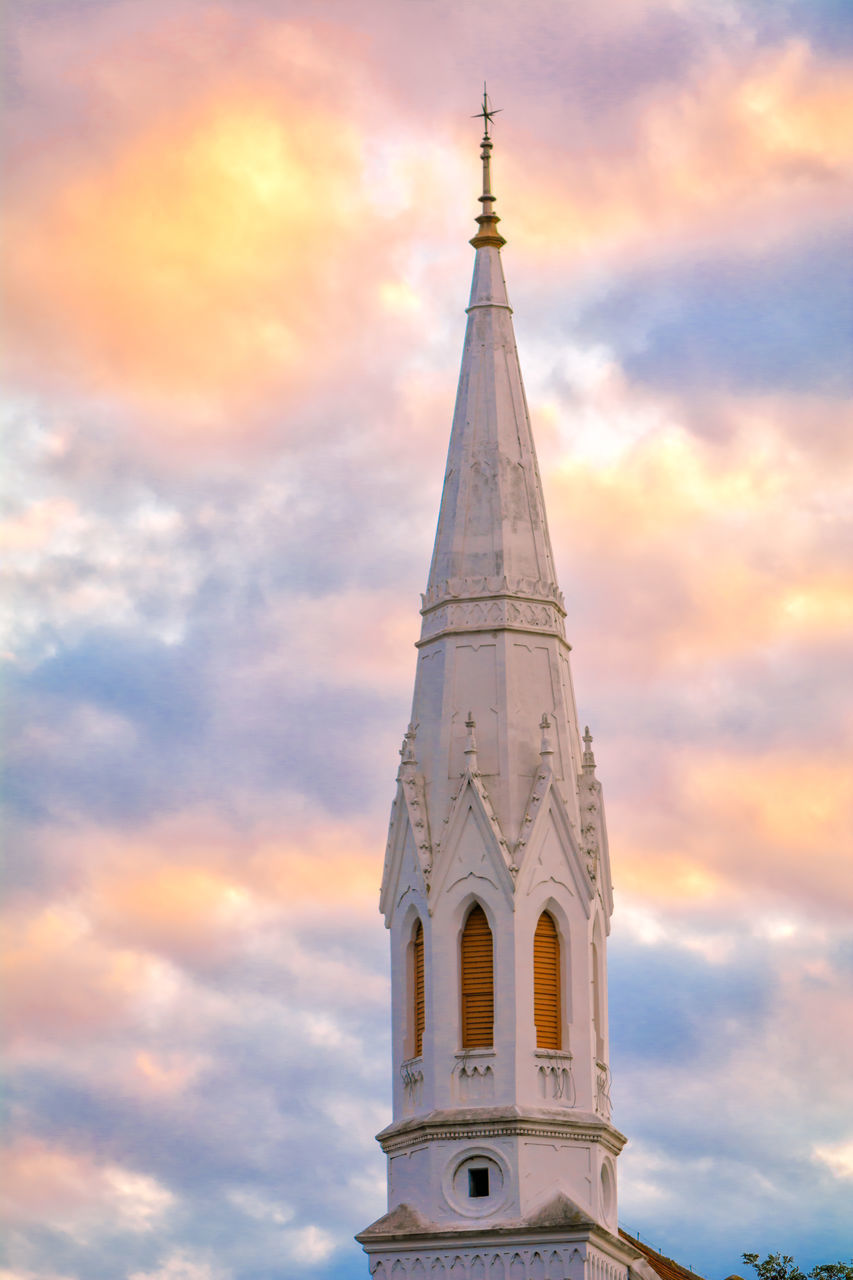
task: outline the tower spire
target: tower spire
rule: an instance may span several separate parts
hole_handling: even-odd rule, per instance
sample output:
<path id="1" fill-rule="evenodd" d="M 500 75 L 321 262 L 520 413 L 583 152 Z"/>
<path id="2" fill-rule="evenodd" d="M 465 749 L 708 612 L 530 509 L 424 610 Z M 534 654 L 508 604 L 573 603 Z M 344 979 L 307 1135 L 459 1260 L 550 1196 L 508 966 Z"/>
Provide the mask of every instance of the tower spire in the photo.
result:
<path id="1" fill-rule="evenodd" d="M 483 190 L 479 199 L 482 204 L 482 212 L 476 219 L 480 229 L 470 242 L 476 248 L 489 246 L 500 248 L 507 242 L 497 229 L 497 224 L 500 220 L 494 209 L 495 198 L 491 191 L 490 159 L 493 146 L 488 128 L 495 115 L 503 109 L 492 107 L 488 97 L 486 83 L 484 83 L 482 110 L 473 118 L 482 118 L 484 122 L 484 132 L 481 144 Z"/>
<path id="2" fill-rule="evenodd" d="M 463 355 L 433 556 L 423 606 L 413 704 L 389 827 L 381 900 L 392 948 L 394 1119 L 378 1138 L 388 1157 L 388 1214 L 358 1236 L 370 1256 L 372 1280 L 443 1275 L 520 1277 L 603 1275 L 612 1280 L 643 1280 L 629 1268 L 637 1253 L 617 1237 L 616 1159 L 625 1140 L 610 1120 L 605 945 L 612 905 L 602 791 L 593 771 L 590 740 L 580 741 L 564 621 L 502 265 L 490 173 L 492 105 L 483 86 L 483 195 Z"/>

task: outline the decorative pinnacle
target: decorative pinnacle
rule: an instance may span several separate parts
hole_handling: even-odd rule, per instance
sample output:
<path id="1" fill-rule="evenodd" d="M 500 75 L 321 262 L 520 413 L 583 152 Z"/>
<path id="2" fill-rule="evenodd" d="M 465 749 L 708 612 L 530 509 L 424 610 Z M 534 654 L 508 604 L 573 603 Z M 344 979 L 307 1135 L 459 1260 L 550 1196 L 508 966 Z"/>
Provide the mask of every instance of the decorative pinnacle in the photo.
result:
<path id="1" fill-rule="evenodd" d="M 414 742 L 416 736 L 417 726 L 414 722 L 410 722 L 404 735 L 403 742 L 400 752 L 401 760 L 403 764 L 415 763 Z"/>
<path id="2" fill-rule="evenodd" d="M 542 732 L 540 751 L 540 756 L 550 755 L 554 753 L 554 749 L 551 737 L 551 721 L 547 712 L 544 712 L 539 726 Z"/>
<path id="3" fill-rule="evenodd" d="M 585 772 L 595 772 L 596 763 L 592 749 L 593 740 L 588 726 L 585 726 L 584 735 L 583 734 L 584 750 L 582 760 L 582 766 Z"/>
<path id="4" fill-rule="evenodd" d="M 493 122 L 493 117 L 502 110 L 491 107 L 484 81 L 483 103 L 482 108 L 473 118 L 482 118 L 484 122 L 484 133 L 481 144 L 481 158 L 483 166 L 483 192 L 479 199 L 483 206 L 482 212 L 476 219 L 480 229 L 470 242 L 476 249 L 489 246 L 499 248 L 506 243 L 505 238 L 497 231 L 497 224 L 500 220 L 494 209 L 494 197 L 491 192 L 490 163 L 492 144 L 489 132 L 489 124 Z"/>

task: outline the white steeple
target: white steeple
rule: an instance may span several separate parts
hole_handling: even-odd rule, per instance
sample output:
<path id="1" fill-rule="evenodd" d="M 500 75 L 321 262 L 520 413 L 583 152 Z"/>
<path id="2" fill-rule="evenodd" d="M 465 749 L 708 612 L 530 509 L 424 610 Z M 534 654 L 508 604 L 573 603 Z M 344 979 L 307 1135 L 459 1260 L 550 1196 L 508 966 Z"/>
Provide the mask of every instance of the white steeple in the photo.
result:
<path id="1" fill-rule="evenodd" d="M 378 1138 L 388 1157 L 388 1214 L 359 1236 L 377 1280 L 444 1276 L 508 1280 L 593 1275 L 613 1280 L 644 1273 L 635 1250 L 617 1235 L 616 1159 L 625 1141 L 610 1121 L 605 942 L 612 908 L 609 860 L 601 791 L 587 730 L 582 747 L 573 695 L 562 597 L 557 586 L 541 486 L 506 292 L 490 176 L 492 109 L 484 93 L 483 192 L 465 343 L 434 551 L 425 595 L 411 721 L 404 737 L 380 897 L 392 948 L 393 1122 Z M 600 1270 L 583 1271 L 590 1258 Z"/>

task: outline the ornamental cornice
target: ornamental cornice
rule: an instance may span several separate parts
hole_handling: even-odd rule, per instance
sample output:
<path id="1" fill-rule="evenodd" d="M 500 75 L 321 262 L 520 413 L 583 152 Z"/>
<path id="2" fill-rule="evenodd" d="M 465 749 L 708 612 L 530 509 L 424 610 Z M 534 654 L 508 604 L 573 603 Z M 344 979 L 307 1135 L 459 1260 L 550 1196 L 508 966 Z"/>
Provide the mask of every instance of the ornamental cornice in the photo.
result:
<path id="1" fill-rule="evenodd" d="M 418 644 L 422 644 L 446 632 L 494 630 L 501 629 L 528 631 L 532 630 L 554 635 L 565 642 L 564 611 L 556 603 L 514 596 L 468 598 L 463 600 L 444 600 L 422 611 L 423 617 L 421 636 Z"/>
<path id="2" fill-rule="evenodd" d="M 446 601 L 455 600 L 480 600 L 503 596 L 553 603 L 564 618 L 566 614 L 564 598 L 556 583 L 527 577 L 509 577 L 505 575 L 452 577 L 429 585 L 422 597 L 422 614 Z"/>
<path id="3" fill-rule="evenodd" d="M 480 1140 L 490 1138 L 529 1137 L 599 1143 L 614 1155 L 619 1155 L 627 1140 L 617 1129 L 597 1118 L 587 1116 L 582 1120 L 569 1115 L 549 1117 L 523 1116 L 506 1114 L 502 1117 L 494 1115 L 477 1120 L 472 1117 L 455 1119 L 446 1113 L 431 1117 L 427 1116 L 421 1121 L 406 1121 L 401 1125 L 393 1125 L 376 1136 L 385 1154 L 396 1154 L 421 1147 L 431 1142 Z"/>

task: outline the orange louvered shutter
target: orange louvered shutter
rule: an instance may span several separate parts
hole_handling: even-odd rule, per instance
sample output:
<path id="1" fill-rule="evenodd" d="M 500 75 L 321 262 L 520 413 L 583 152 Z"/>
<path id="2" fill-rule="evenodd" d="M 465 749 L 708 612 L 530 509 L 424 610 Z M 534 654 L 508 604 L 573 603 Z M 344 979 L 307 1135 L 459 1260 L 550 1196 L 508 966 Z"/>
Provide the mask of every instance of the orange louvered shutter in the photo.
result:
<path id="1" fill-rule="evenodd" d="M 484 911 L 476 904 L 469 914 L 462 934 L 461 949 L 462 1048 L 492 1047 L 493 1042 L 494 997 L 493 992 L 493 952 L 492 935 Z"/>
<path id="2" fill-rule="evenodd" d="M 419 919 L 414 932 L 413 941 L 413 1012 L 414 1042 L 414 1056 L 419 1057 L 422 1053 L 425 1022 L 424 944 L 424 937 L 422 924 Z"/>
<path id="3" fill-rule="evenodd" d="M 560 951 L 559 939 L 554 921 L 548 912 L 544 912 L 540 917 L 535 930 L 533 946 L 534 996 L 534 1017 L 537 1049 L 561 1050 Z"/>

